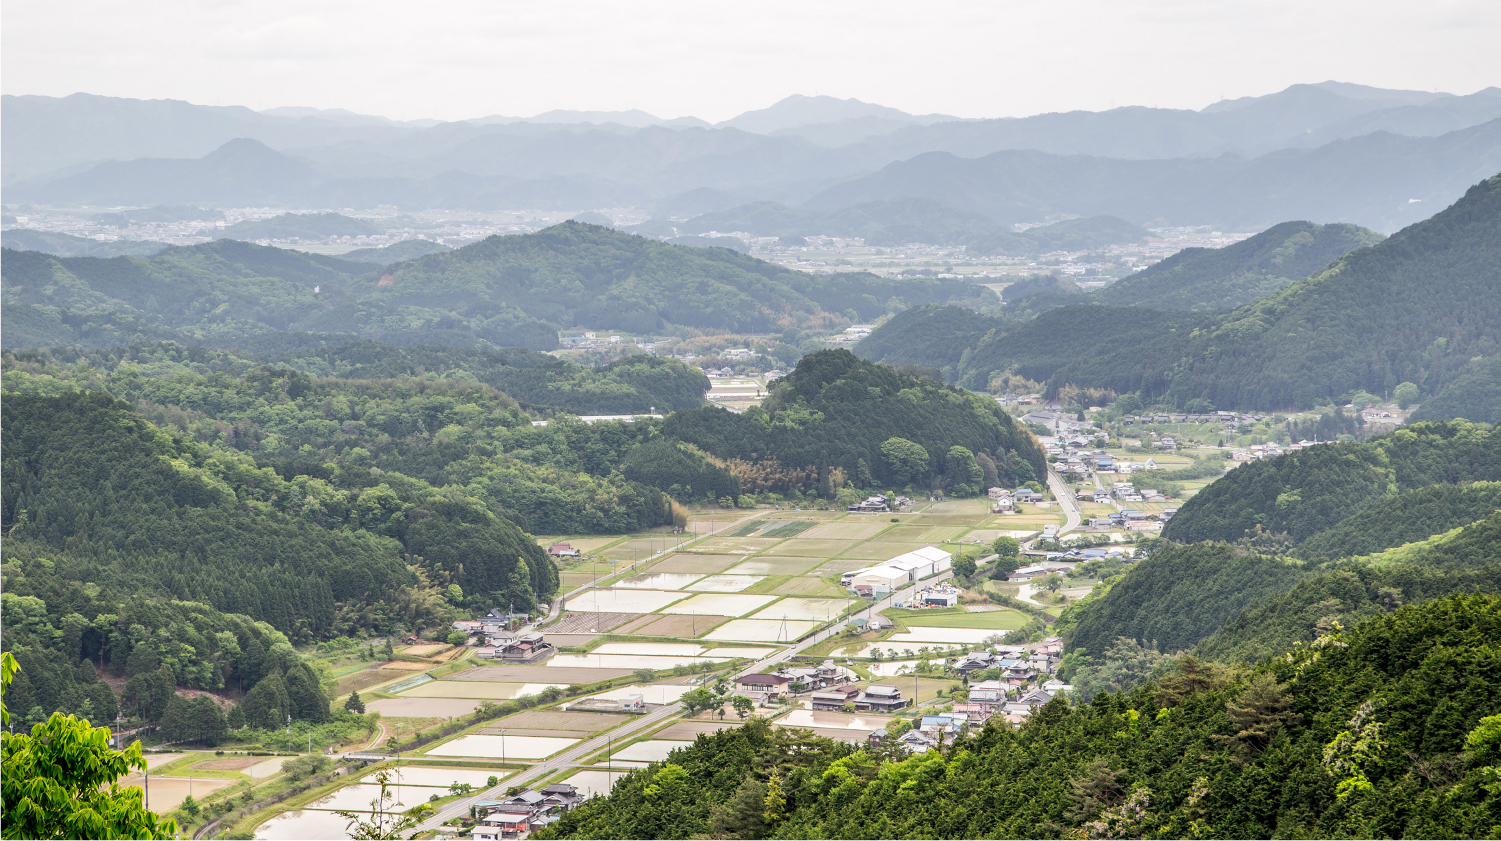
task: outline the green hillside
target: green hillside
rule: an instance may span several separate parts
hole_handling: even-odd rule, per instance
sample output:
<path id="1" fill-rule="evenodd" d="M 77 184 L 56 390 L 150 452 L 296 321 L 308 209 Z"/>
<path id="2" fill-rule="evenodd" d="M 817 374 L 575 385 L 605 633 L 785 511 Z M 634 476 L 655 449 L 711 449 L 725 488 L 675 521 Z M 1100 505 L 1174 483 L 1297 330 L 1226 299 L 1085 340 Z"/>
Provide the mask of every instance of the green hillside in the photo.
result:
<path id="1" fill-rule="evenodd" d="M 965 351 L 975 346 L 986 333 L 1005 323 L 966 308 L 938 305 L 910 308 L 897 314 L 859 342 L 852 350 L 860 357 L 887 364 L 913 364 L 942 369 L 954 369 Z M 951 380 L 957 369 L 945 371 Z"/>
<path id="2" fill-rule="evenodd" d="M 1474 186 L 1451 207 L 1376 244 L 1350 252 L 1325 269 L 1226 313 L 1173 313 L 1161 309 L 1074 304 L 1056 295 L 1029 308 L 1030 296 L 1002 313 L 1022 318 L 1041 313 L 1020 326 L 990 331 L 955 356 L 956 343 L 916 335 L 917 319 L 884 325 L 865 340 L 873 358 L 885 358 L 897 347 L 933 348 L 914 355 L 933 367 L 953 367 L 952 381 L 981 390 L 997 375 L 1012 371 L 1048 384 L 1050 394 L 1066 384 L 1138 393 L 1147 402 L 1181 406 L 1200 399 L 1219 409 L 1272 409 L 1326 405 L 1359 390 L 1388 395 L 1401 382 L 1411 382 L 1430 395 L 1459 377 L 1474 356 L 1497 356 L 1501 341 L 1492 327 L 1501 317 L 1501 175 Z M 1145 278 L 1162 278 L 1161 283 L 1198 282 L 1192 268 L 1235 258 L 1227 248 L 1213 255 L 1191 255 Z M 1488 369 L 1476 362 L 1469 376 L 1481 393 L 1473 400 L 1456 390 L 1444 401 L 1478 414 L 1489 411 Z M 1324 225 L 1324 246 L 1342 248 L 1366 235 Z M 1289 250 L 1285 265 L 1316 263 L 1322 253 L 1311 245 Z M 1160 306 L 1194 307 L 1153 296 L 1144 300 Z M 1268 251 L 1264 261 L 1295 239 Z M 1236 263 L 1245 272 L 1259 263 Z M 965 336 L 981 332 L 972 324 Z"/>
<path id="3" fill-rule="evenodd" d="M 1494 513 L 1455 531 L 1372 556 L 1350 560 L 1304 578 L 1285 593 L 1273 596 L 1235 618 L 1199 645 L 1196 652 L 1202 657 L 1223 662 L 1254 662 L 1300 643 L 1309 643 L 1339 624 L 1347 627 L 1405 604 L 1414 604 L 1458 593 L 1501 593 L 1501 512 Z"/>
<path id="4" fill-rule="evenodd" d="M 433 376 L 450 380 L 474 380 L 493 387 L 522 402 L 537 407 L 551 407 L 582 415 L 645 413 L 655 409 L 660 413 L 702 406 L 711 383 L 702 372 L 674 359 L 638 354 L 598 367 L 588 368 L 551 355 L 521 348 L 486 350 L 436 346 L 400 347 L 368 341 L 293 351 L 267 359 L 313 375 L 362 380 Z"/>
<path id="5" fill-rule="evenodd" d="M 995 724 L 919 755 L 851 745 L 758 722 L 708 735 L 621 780 L 607 797 L 593 798 L 537 834 L 539 838 L 657 838 L 699 836 L 756 838 L 1219 837 L 1250 838 L 1485 837 L 1501 822 L 1501 801 L 1489 794 L 1501 753 L 1501 697 L 1494 692 L 1494 665 L 1501 651 L 1500 599 L 1462 595 L 1376 617 L 1316 648 L 1303 647 L 1248 671 L 1223 671 L 1187 661 L 1161 679 L 1127 694 L 1105 693 L 1075 708 L 1055 699 L 1018 728 Z M 1443 773 L 1413 771 L 1442 766 Z"/>
<path id="6" fill-rule="evenodd" d="M 1213 330 L 1207 330 L 1186 343 L 1166 396 L 1177 403 L 1200 397 L 1219 407 L 1314 406 L 1360 388 L 1381 395 L 1407 380 L 1428 392 L 1474 355 L 1497 353 L 1500 340 L 1493 326 L 1501 321 L 1501 175 L 1474 186 L 1451 207 L 1372 246 L 1348 254 L 1326 270 L 1228 314 Z"/>
<path id="7" fill-rule="evenodd" d="M 927 278 L 888 281 L 866 273 L 812 276 L 724 250 L 678 248 L 605 228 L 569 222 L 536 234 L 492 238 L 458 250 L 435 253 L 387 267 L 228 240 L 164 251 L 151 257 L 61 258 L 34 252 L 7 252 L 1 266 L 6 348 L 75 345 L 107 347 L 162 339 L 275 353 L 302 346 L 364 338 L 401 345 L 556 348 L 558 327 L 584 326 L 651 332 L 673 326 L 746 332 L 832 326 L 858 320 L 873 320 L 894 307 L 953 302 L 977 304 L 995 300 L 991 291 L 959 281 Z"/>
<path id="8" fill-rule="evenodd" d="M 830 325 L 843 318 L 873 319 L 885 313 L 887 303 L 893 296 L 910 305 L 985 298 L 990 292 L 955 280 L 925 279 L 890 281 L 860 272 L 817 276 L 786 269 L 724 249 L 679 248 L 600 226 L 566 222 L 531 235 L 490 238 L 449 253 L 431 255 L 393 267 L 389 282 L 367 277 L 358 287 L 365 302 L 421 312 L 445 308 L 478 314 L 489 308 L 518 307 L 531 317 L 567 327 L 575 325 L 648 332 L 675 325 L 745 332 L 765 332 L 790 326 Z"/>
<path id="9" fill-rule="evenodd" d="M 1412 420 L 1444 420 L 1462 418 L 1479 423 L 1501 423 L 1501 355 L 1474 359 L 1457 373 L 1431 397 L 1425 400 L 1412 415 Z"/>
<path id="10" fill-rule="evenodd" d="M 1070 383 L 1110 389 L 1119 393 L 1161 391 L 1171 368 L 1191 334 L 1210 323 L 1204 314 L 1141 309 L 1082 303 L 1052 309 L 1031 320 L 985 334 L 959 362 L 958 385 L 983 390 L 995 374 L 1009 371 L 1046 384 L 1052 389 Z"/>
<path id="11" fill-rule="evenodd" d="M 1284 592 L 1307 573 L 1300 563 L 1236 551 L 1226 544 L 1206 543 L 1166 548 L 1139 562 L 1104 593 L 1077 604 L 1058 628 L 1064 631 L 1067 648 L 1072 654 L 1101 657 L 1121 636 L 1164 653 L 1187 651 L 1253 604 Z"/>
<path id="12" fill-rule="evenodd" d="M 771 482 L 787 472 L 813 470 L 822 478 L 833 468 L 859 488 L 966 487 L 957 494 L 974 494 L 999 481 L 1014 484 L 1044 477 L 1043 453 L 1033 437 L 989 399 L 859 359 L 846 350 L 834 350 L 804 356 L 794 371 L 776 384 L 766 402 L 739 415 L 715 407 L 676 413 L 665 421 L 664 432 L 716 456 L 764 466 Z M 894 458 L 882 447 L 895 437 L 917 446 L 913 462 Z"/>
<path id="13" fill-rule="evenodd" d="M 1422 422 L 1367 441 L 1319 445 L 1267 460 L 1251 462 L 1234 469 L 1187 501 L 1163 529 L 1163 538 L 1179 542 L 1236 541 L 1257 528 L 1274 535 L 1285 533 L 1296 543 L 1314 537 L 1367 508 L 1401 492 L 1443 483 L 1501 480 L 1501 435 L 1494 428 L 1457 421 L 1449 423 Z M 1326 546 L 1322 551 L 1334 551 L 1338 547 Z"/>
<path id="14" fill-rule="evenodd" d="M 1275 292 L 1322 269 L 1352 250 L 1377 244 L 1384 238 L 1371 230 L 1348 224 L 1319 225 L 1302 221 L 1282 223 L 1238 243 L 1218 249 L 1187 248 L 1158 263 L 1091 294 L 1092 299 L 1114 305 L 1131 305 L 1160 309 L 1201 310 L 1230 309 Z"/>
<path id="15" fill-rule="evenodd" d="M 1482 519 L 1501 508 L 1501 482 L 1482 482 L 1461 485 L 1447 484 L 1433 485 L 1383 498 L 1342 520 L 1338 524 L 1303 541 L 1295 550 L 1298 557 L 1313 560 L 1326 560 L 1372 554 L 1391 548 L 1420 541 Z"/>

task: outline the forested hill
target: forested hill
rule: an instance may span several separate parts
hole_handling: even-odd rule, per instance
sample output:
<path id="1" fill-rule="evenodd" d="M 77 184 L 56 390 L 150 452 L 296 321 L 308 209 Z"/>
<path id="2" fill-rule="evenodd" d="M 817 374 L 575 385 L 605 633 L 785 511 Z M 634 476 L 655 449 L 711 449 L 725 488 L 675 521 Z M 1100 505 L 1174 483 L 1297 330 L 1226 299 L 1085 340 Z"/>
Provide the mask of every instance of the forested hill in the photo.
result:
<path id="1" fill-rule="evenodd" d="M 89 258 L 6 251 L 0 270 L 5 318 L 4 347 L 29 348 L 68 345 L 107 347 L 160 339 L 273 352 L 359 337 L 392 343 L 555 349 L 559 328 L 592 327 L 650 333 L 672 325 L 744 332 L 817 327 L 872 320 L 899 307 L 952 302 L 978 305 L 995 299 L 990 290 L 955 280 L 925 278 L 889 281 L 864 272 L 813 276 L 726 250 L 672 246 L 602 227 L 569 222 L 534 234 L 491 238 L 457 250 L 430 254 L 386 267 L 229 240 L 166 250 L 148 257 Z"/>
<path id="2" fill-rule="evenodd" d="M 358 477 L 297 476 L 290 480 L 242 455 L 167 435 L 105 394 L 68 393 L 53 397 L 10 393 L 4 401 L 5 456 L 2 510 L 6 558 L 50 557 L 64 579 L 96 582 L 113 593 L 152 593 L 200 602 L 267 622 L 298 640 L 323 638 L 361 626 L 394 609 L 420 581 L 403 563 L 403 555 L 421 556 L 425 574 L 460 585 L 488 603 L 493 592 L 514 593 L 528 606 L 533 594 L 549 595 L 557 588 L 557 572 L 535 542 L 475 501 L 445 496 L 396 474 L 361 488 Z"/>
<path id="3" fill-rule="evenodd" d="M 1302 542 L 1396 493 L 1439 484 L 1501 480 L 1501 432 L 1492 427 L 1459 421 L 1448 423 L 1420 422 L 1368 441 L 1318 445 L 1270 459 L 1247 463 L 1225 475 L 1192 497 L 1164 527 L 1163 538 L 1180 542 L 1237 541 L 1256 528 L 1270 534 L 1287 534 L 1294 543 Z"/>
<path id="4" fill-rule="evenodd" d="M 522 348 L 488 350 L 442 346 L 400 347 L 378 342 L 364 341 L 334 346 L 292 351 L 269 360 L 318 376 L 363 380 L 435 376 L 441 379 L 475 379 L 536 408 L 556 408 L 582 415 L 645 413 L 654 409 L 661 413 L 702 406 L 711 382 L 702 372 L 675 359 L 638 354 L 592 369 L 547 354 Z"/>
<path id="5" fill-rule="evenodd" d="M 1103 693 L 1076 708 L 1057 698 L 1016 729 L 994 720 L 977 733 L 917 756 L 845 744 L 760 722 L 711 734 L 620 780 L 609 796 L 591 799 L 539 833 L 537 838 L 904 838 L 1235 837 L 1240 838 L 1489 837 L 1501 820 L 1501 800 L 1490 793 L 1501 757 L 1501 697 L 1494 692 L 1494 664 L 1501 655 L 1501 599 L 1468 594 L 1403 608 L 1246 670 L 1228 670 L 1186 659 L 1160 679 L 1126 694 Z"/>
<path id="6" fill-rule="evenodd" d="M 912 308 L 897 314 L 859 342 L 853 350 L 860 357 L 887 364 L 912 364 L 944 370 L 946 378 L 957 379 L 957 364 L 966 350 L 973 348 L 987 332 L 1003 325 L 1002 321 L 962 307 L 931 305 Z"/>
<path id="7" fill-rule="evenodd" d="M 1168 395 L 1180 401 L 1202 397 L 1218 407 L 1312 405 L 1358 389 L 1387 394 L 1399 382 L 1411 381 L 1430 394 L 1473 356 L 1501 352 L 1501 340 L 1493 326 L 1501 322 L 1501 175 L 1476 185 L 1451 207 L 1369 248 L 1350 253 L 1327 270 L 1230 313 L 1221 324 L 1188 342 Z"/>
<path id="8" fill-rule="evenodd" d="M 1091 300 L 1114 305 L 1128 305 L 1171 310 L 1228 310 L 1277 291 L 1320 270 L 1351 251 L 1381 242 L 1382 235 L 1352 224 L 1318 224 L 1298 221 L 1282 223 L 1240 242 L 1218 249 L 1188 248 L 1090 295 Z"/>
<path id="9" fill-rule="evenodd" d="M 1412 415 L 1412 420 L 1445 420 L 1461 418 L 1480 423 L 1501 424 L 1501 355 L 1474 359 L 1430 398 L 1426 399 Z"/>
<path id="10" fill-rule="evenodd" d="M 871 320 L 887 312 L 892 297 L 909 306 L 938 302 L 995 300 L 989 291 L 960 281 L 928 278 L 896 281 L 861 272 L 815 276 L 777 266 L 730 250 L 676 247 L 600 226 L 569 221 L 526 236 L 496 236 L 449 253 L 430 255 L 392 267 L 389 280 L 367 279 L 362 288 L 369 300 L 397 307 L 518 307 L 532 317 L 563 326 L 581 325 L 649 333 L 670 324 L 745 332 L 764 332 L 789 326 L 828 326 L 839 320 Z"/>
<path id="11" fill-rule="evenodd" d="M 1013 371 L 1047 384 L 1050 394 L 1067 384 L 1139 393 L 1144 400 L 1182 406 L 1201 399 L 1220 409 L 1270 409 L 1324 405 L 1356 390 L 1388 395 L 1400 382 L 1414 382 L 1425 396 L 1435 394 L 1460 375 L 1486 383 L 1487 368 L 1465 369 L 1473 357 L 1501 355 L 1501 340 L 1493 326 L 1501 321 L 1501 175 L 1476 185 L 1451 207 L 1378 243 L 1348 253 L 1322 271 L 1226 313 L 1172 313 L 1150 308 L 1077 304 L 1047 311 L 1034 320 L 981 331 L 984 322 L 962 321 L 937 309 L 890 322 L 861 342 L 861 351 L 881 360 L 905 356 L 951 372 L 950 379 L 970 388 L 983 388 L 996 376 Z M 961 325 L 960 335 L 981 337 L 956 355 L 957 343 L 927 334 L 951 321 Z M 1457 393 L 1445 399 L 1453 405 L 1468 405 Z"/>
<path id="12" fill-rule="evenodd" d="M 981 492 L 986 487 L 1041 479 L 1046 475 L 1042 451 L 1031 434 L 1017 425 L 992 399 L 970 394 L 929 379 L 908 375 L 860 359 L 844 349 L 806 355 L 791 374 L 776 384 L 765 404 L 738 415 L 714 407 L 673 414 L 664 425 L 664 432 L 719 457 L 745 463 L 743 481 L 773 480 L 787 472 L 814 469 L 837 489 L 845 477 L 861 488 L 949 488 L 960 494 Z"/>

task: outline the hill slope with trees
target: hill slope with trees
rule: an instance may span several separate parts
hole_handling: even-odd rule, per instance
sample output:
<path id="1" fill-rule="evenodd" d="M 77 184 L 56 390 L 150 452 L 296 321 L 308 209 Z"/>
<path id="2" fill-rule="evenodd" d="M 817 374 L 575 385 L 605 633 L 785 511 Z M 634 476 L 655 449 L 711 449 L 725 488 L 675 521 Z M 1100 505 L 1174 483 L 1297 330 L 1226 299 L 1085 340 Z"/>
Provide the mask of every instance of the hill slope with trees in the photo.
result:
<path id="1" fill-rule="evenodd" d="M 912 335 L 920 319 L 885 324 L 864 341 L 874 350 L 912 343 L 929 366 L 954 368 L 953 380 L 970 388 L 983 388 L 996 377 L 1011 371 L 1048 384 L 1049 395 L 1066 385 L 1138 393 L 1146 401 L 1181 406 L 1199 399 L 1218 409 L 1274 409 L 1325 405 L 1357 390 L 1389 395 L 1403 381 L 1416 384 L 1421 394 L 1435 394 L 1464 372 L 1473 357 L 1501 354 L 1501 340 L 1491 327 L 1501 316 L 1501 175 L 1476 185 L 1450 207 L 1371 246 L 1348 253 L 1322 271 L 1226 313 L 1171 313 L 1156 309 L 1047 302 L 1056 307 L 1016 326 L 987 331 L 954 359 L 954 343 Z M 1478 385 L 1488 382 L 1487 368 L 1474 362 Z M 978 325 L 970 324 L 964 335 L 979 334 Z M 1483 397 L 1476 411 L 1488 411 Z"/>
<path id="2" fill-rule="evenodd" d="M 1346 224 L 1321 225 L 1299 221 L 1279 224 L 1245 240 L 1219 249 L 1188 248 L 1090 295 L 1091 299 L 1114 305 L 1125 305 L 1174 310 L 1216 310 L 1236 307 L 1279 290 L 1318 271 L 1353 250 L 1379 243 L 1383 236 L 1362 227 Z"/>
<path id="3" fill-rule="evenodd" d="M 455 250 L 432 253 L 386 267 L 229 240 L 166 250 L 148 257 L 57 257 L 34 252 L 7 252 L 0 270 L 6 316 L 5 347 L 80 345 L 103 347 L 165 339 L 224 347 L 284 350 L 310 344 L 366 338 L 392 343 L 556 349 L 558 328 L 581 326 L 649 333 L 672 326 L 744 332 L 820 327 L 875 319 L 893 309 L 932 303 L 993 303 L 990 290 L 954 280 L 928 278 L 888 280 L 866 273 L 813 276 L 722 249 L 676 247 L 598 226 L 568 222 L 534 234 L 495 237 Z"/>
<path id="4" fill-rule="evenodd" d="M 844 484 L 830 475 L 835 469 L 858 488 L 962 488 L 971 494 L 1000 483 L 1013 485 L 1045 477 L 1043 454 L 1035 439 L 992 401 L 924 378 L 907 375 L 858 358 L 844 349 L 805 355 L 794 371 L 776 384 L 765 403 L 738 415 L 714 407 L 676 413 L 664 423 L 664 432 L 718 457 L 762 465 L 776 473 L 812 469 L 835 490 Z"/>
<path id="5" fill-rule="evenodd" d="M 1501 355 L 1474 359 L 1463 369 L 1413 412 L 1412 420 L 1446 420 L 1462 418 L 1479 423 L 1501 424 Z"/>
<path id="6" fill-rule="evenodd" d="M 787 269 L 726 249 L 675 247 L 608 228 L 569 221 L 527 236 L 496 236 L 449 253 L 433 254 L 393 267 L 389 281 L 367 280 L 363 288 L 371 302 L 422 309 L 439 306 L 481 310 L 497 306 L 518 307 L 534 318 L 563 326 L 583 325 L 648 333 L 670 324 L 742 332 L 765 332 L 790 326 L 831 325 L 839 319 L 870 320 L 884 314 L 893 296 L 910 305 L 985 298 L 990 292 L 953 280 L 925 279 L 894 281 L 859 272 L 816 276 Z"/>
<path id="7" fill-rule="evenodd" d="M 1256 529 L 1275 535 L 1286 533 L 1295 545 L 1333 527 L 1365 509 L 1399 493 L 1437 484 L 1501 480 L 1501 434 L 1491 427 L 1456 421 L 1448 423 L 1420 422 L 1368 441 L 1319 445 L 1270 459 L 1247 463 L 1223 476 L 1187 501 L 1163 529 L 1163 538 L 1180 542 L 1237 541 Z"/>

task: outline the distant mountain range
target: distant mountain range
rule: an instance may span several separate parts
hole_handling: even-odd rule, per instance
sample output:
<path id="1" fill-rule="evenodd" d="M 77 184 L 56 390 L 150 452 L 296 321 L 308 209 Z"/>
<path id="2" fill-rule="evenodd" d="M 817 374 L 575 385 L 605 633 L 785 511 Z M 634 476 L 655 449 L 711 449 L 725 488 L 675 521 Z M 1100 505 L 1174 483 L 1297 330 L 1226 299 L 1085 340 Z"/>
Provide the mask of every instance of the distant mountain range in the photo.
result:
<path id="1" fill-rule="evenodd" d="M 1289 218 L 1354 222 L 1388 232 L 1418 219 L 1496 167 L 1501 90 L 1493 87 L 1467 96 L 1386 90 L 1332 82 L 1294 87 L 1263 97 L 1220 102 L 1198 111 L 1134 107 L 979 120 L 913 114 L 856 100 L 794 96 L 714 125 L 694 118 L 660 119 L 644 112 L 555 111 L 527 118 L 494 116 L 459 122 L 397 121 L 334 110 L 283 108 L 268 111 L 92 96 L 0 98 L 0 137 L 7 200 L 59 205 L 183 203 L 328 208 L 391 205 L 481 210 L 646 206 L 665 216 L 689 216 L 767 200 L 824 212 L 897 196 L 926 197 L 1006 223 L 1067 215 L 1116 215 L 1137 224 L 1156 222 L 1254 227 Z M 1430 207 L 1402 208 L 1412 198 Z"/>

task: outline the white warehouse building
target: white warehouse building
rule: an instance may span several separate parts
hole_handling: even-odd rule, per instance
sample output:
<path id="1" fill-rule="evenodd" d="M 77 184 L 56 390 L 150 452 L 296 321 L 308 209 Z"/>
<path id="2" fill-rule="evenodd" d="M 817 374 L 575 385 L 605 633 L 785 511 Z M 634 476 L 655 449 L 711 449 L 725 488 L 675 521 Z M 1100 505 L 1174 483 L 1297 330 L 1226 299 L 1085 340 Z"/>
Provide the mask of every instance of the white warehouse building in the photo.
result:
<path id="1" fill-rule="evenodd" d="M 935 547 L 925 547 L 904 554 L 873 567 L 851 573 L 848 582 L 852 587 L 869 586 L 875 595 L 887 594 L 908 584 L 949 570 L 952 565 L 952 555 Z"/>

